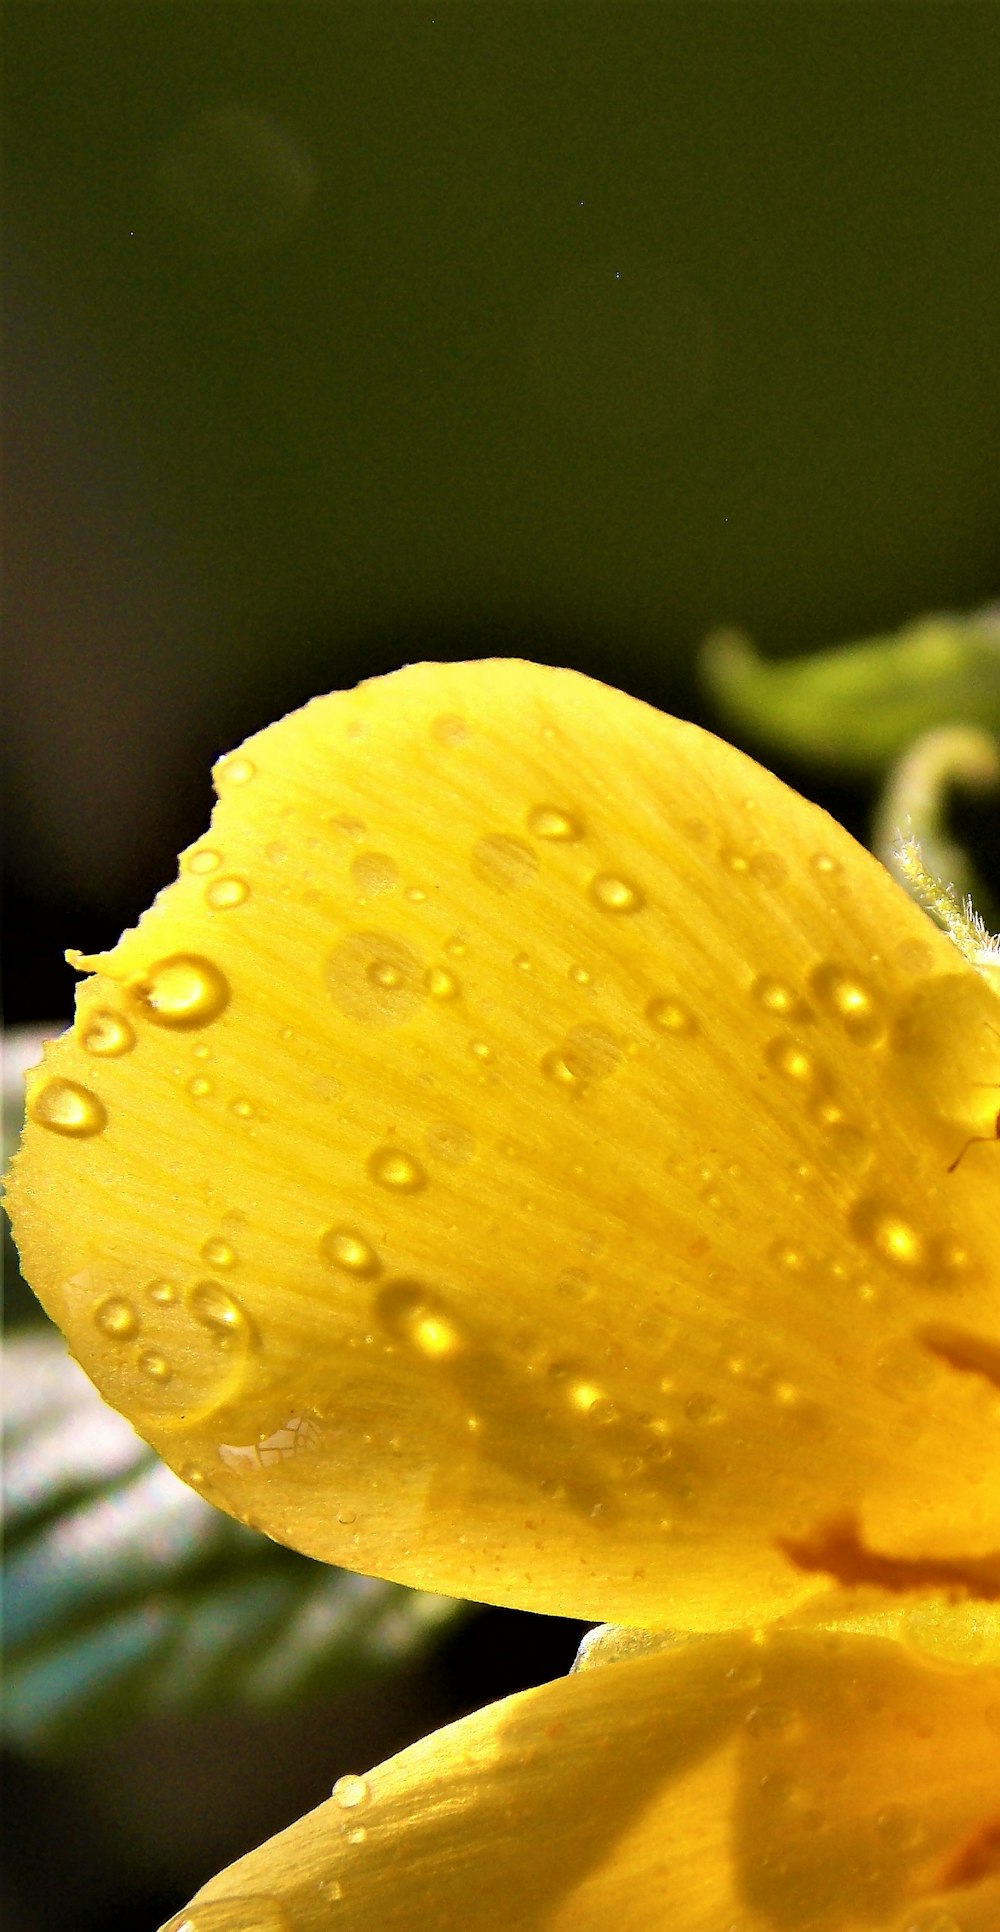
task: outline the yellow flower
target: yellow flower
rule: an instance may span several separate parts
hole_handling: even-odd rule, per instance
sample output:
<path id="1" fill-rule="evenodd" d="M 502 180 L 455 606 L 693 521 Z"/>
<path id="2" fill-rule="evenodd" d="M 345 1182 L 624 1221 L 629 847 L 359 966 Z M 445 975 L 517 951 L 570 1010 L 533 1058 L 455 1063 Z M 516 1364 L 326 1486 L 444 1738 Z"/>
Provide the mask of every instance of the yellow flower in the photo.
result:
<path id="1" fill-rule="evenodd" d="M 34 1077 L 12 1201 L 29 1277 L 91 1376 L 176 1470 L 226 1509 L 313 1556 L 426 1588 L 629 1626 L 594 1641 L 579 1674 L 493 1707 L 405 1751 L 211 1883 L 182 1922 L 201 1932 L 490 1927 L 643 1932 L 995 1932 L 1000 1920 L 1000 1151 L 996 1136 L 1000 1050 L 996 960 L 978 971 L 841 829 L 731 747 L 572 673 L 505 661 L 415 668 L 310 705 L 221 762 L 212 832 L 183 856 L 179 877 L 80 988 L 76 1024 Z"/>

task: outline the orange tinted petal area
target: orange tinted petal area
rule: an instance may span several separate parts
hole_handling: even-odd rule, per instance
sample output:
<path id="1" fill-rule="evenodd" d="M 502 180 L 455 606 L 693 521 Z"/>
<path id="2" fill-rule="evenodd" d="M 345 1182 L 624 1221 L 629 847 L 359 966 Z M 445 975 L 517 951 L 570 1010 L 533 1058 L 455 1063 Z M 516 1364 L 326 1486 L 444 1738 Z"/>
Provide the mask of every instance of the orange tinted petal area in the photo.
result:
<path id="1" fill-rule="evenodd" d="M 480 1932 L 606 1932 L 609 1925 L 637 1932 L 972 1932 L 993 1932 L 1000 1919 L 1000 1674 L 995 1617 L 989 1663 L 945 1666 L 900 1638 L 791 1630 L 691 1639 L 673 1649 L 595 1669 L 504 1701 L 418 1743 L 365 1777 L 341 1778 L 327 1803 L 214 1879 L 178 1921 L 195 1932 L 316 1932 L 329 1926 L 397 1932 L 470 1924 Z"/>
<path id="2" fill-rule="evenodd" d="M 324 1559 L 436 1590 L 620 1622 L 718 1628 L 783 1612 L 839 1581 L 995 1595 L 1000 1587 L 1000 1144 L 987 1138 L 998 1104 L 1000 1001 L 873 860 L 827 818 L 730 746 L 573 673 L 501 661 L 412 668 L 307 706 L 221 763 L 211 832 L 182 858 L 180 876 L 81 987 L 76 1025 L 31 1080 L 27 1134 L 11 1193 L 28 1276 L 102 1391 L 185 1477 L 243 1520 Z"/>

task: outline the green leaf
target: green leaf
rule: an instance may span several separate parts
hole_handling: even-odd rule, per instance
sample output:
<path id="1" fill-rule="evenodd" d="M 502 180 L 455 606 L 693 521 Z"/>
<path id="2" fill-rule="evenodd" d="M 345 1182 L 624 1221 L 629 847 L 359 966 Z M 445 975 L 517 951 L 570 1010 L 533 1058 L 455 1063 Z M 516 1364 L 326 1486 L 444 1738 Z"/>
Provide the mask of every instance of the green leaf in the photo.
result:
<path id="1" fill-rule="evenodd" d="M 274 1708 L 387 1672 L 418 1656 L 471 1608 L 466 1604 L 335 1570 L 284 1550 L 225 1515 L 183 1484 L 99 1397 L 53 1331 L 33 1330 L 10 1338 L 5 1346 L 4 1491 L 7 1659 L 2 1723 L 5 1743 L 26 1752 L 66 1754 L 87 1737 L 153 1712 L 189 1712 L 230 1702 Z"/>
<path id="2" fill-rule="evenodd" d="M 1000 605 L 970 616 L 944 615 L 921 618 L 896 634 L 853 643 L 784 662 L 765 662 L 746 638 L 732 630 L 715 632 L 706 642 L 701 659 L 702 678 L 728 726 L 735 734 L 849 775 L 879 774 L 917 738 L 941 725 L 969 725 L 1000 735 Z"/>

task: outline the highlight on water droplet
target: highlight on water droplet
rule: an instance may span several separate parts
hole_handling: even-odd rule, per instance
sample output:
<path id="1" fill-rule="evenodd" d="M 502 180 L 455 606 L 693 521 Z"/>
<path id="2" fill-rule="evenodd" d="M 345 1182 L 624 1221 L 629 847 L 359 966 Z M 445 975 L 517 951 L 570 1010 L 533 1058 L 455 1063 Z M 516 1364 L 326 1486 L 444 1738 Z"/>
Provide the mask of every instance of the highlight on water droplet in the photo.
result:
<path id="1" fill-rule="evenodd" d="M 132 1304 L 123 1297 L 112 1295 L 101 1301 L 94 1311 L 95 1324 L 102 1333 L 116 1341 L 126 1341 L 138 1332 L 139 1322 Z"/>
<path id="2" fill-rule="evenodd" d="M 413 949 L 401 939 L 383 931 L 369 930 L 349 933 L 328 957 L 325 982 L 335 1006 L 348 1017 L 371 1025 L 395 1025 L 409 1018 L 422 1003 L 427 989 L 422 963 Z"/>
<path id="3" fill-rule="evenodd" d="M 646 1007 L 646 1019 L 660 1032 L 677 1036 L 692 1036 L 700 1032 L 697 1018 L 684 1003 L 669 996 L 657 995 L 650 999 Z"/>
<path id="4" fill-rule="evenodd" d="M 555 805 L 543 804 L 535 807 L 529 812 L 527 822 L 529 830 L 537 837 L 554 842 L 576 843 L 584 837 L 585 828 L 582 822 L 575 813 Z"/>
<path id="5" fill-rule="evenodd" d="M 78 1034 L 81 1046 L 89 1053 L 97 1057 L 107 1058 L 123 1056 L 135 1046 L 135 1032 L 128 1019 L 122 1014 L 110 1008 L 93 1008 L 78 1021 Z"/>
<path id="6" fill-rule="evenodd" d="M 370 1787 L 367 1778 L 356 1774 L 345 1774 L 337 1779 L 333 1787 L 332 1796 L 335 1802 L 343 1809 L 354 1810 L 366 1804 L 370 1797 Z"/>
<path id="7" fill-rule="evenodd" d="M 246 902 L 249 897 L 250 889 L 246 881 L 237 875 L 230 875 L 213 881 L 206 887 L 204 896 L 207 905 L 214 910 L 224 910 L 238 906 Z"/>
<path id="8" fill-rule="evenodd" d="M 616 915 L 630 915 L 639 912 L 645 904 L 644 894 L 635 883 L 617 874 L 604 872 L 596 875 L 590 883 L 589 892 L 594 903 L 603 911 Z"/>
<path id="9" fill-rule="evenodd" d="M 471 855 L 472 869 L 478 878 L 496 889 L 508 891 L 525 886 L 531 882 L 538 869 L 537 855 L 525 841 L 508 835 L 489 835 L 478 840 Z"/>
<path id="10" fill-rule="evenodd" d="M 28 1118 L 55 1133 L 74 1138 L 86 1138 L 99 1134 L 107 1125 L 107 1114 L 103 1103 L 89 1088 L 71 1080 L 58 1077 L 46 1080 L 30 1094 L 27 1107 Z"/>
<path id="11" fill-rule="evenodd" d="M 178 953 L 155 963 L 143 978 L 133 983 L 130 991 L 148 1019 L 156 1025 L 175 1030 L 192 1030 L 209 1025 L 221 1015 L 230 1000 L 230 987 L 227 978 L 212 961 L 202 955 Z"/>
<path id="12" fill-rule="evenodd" d="M 419 1161 L 401 1148 L 382 1146 L 372 1153 L 368 1161 L 368 1171 L 372 1179 L 379 1185 L 393 1192 L 402 1193 L 414 1193 L 426 1186 L 427 1176 Z"/>
<path id="13" fill-rule="evenodd" d="M 359 1278 L 371 1278 L 381 1273 L 381 1264 L 373 1246 L 359 1231 L 350 1227 L 338 1226 L 326 1230 L 320 1238 L 320 1251 L 324 1260 L 339 1270 Z"/>
<path id="14" fill-rule="evenodd" d="M 231 1346 L 238 1341 L 246 1343 L 254 1339 L 250 1319 L 239 1301 L 220 1284 L 211 1280 L 202 1280 L 193 1285 L 186 1297 L 187 1306 L 194 1319 L 222 1346 Z"/>

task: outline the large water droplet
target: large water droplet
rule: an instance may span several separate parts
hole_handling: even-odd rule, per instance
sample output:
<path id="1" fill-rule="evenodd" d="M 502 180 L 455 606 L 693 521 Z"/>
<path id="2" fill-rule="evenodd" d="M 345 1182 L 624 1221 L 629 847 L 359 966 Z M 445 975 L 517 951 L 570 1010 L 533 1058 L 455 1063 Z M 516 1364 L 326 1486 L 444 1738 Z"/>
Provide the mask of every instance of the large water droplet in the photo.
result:
<path id="1" fill-rule="evenodd" d="M 335 1227 L 326 1231 L 320 1238 L 320 1250 L 324 1259 L 333 1266 L 347 1273 L 360 1278 L 370 1278 L 380 1274 L 381 1266 L 375 1250 L 362 1234 L 355 1229 L 347 1227 Z"/>
<path id="2" fill-rule="evenodd" d="M 80 1043 L 84 1050 L 98 1057 L 118 1057 L 130 1051 L 135 1045 L 135 1032 L 127 1018 L 122 1014 L 110 1008 L 94 1008 L 82 1017 L 79 1026 Z"/>
<path id="3" fill-rule="evenodd" d="M 235 875 L 230 875 L 211 882 L 206 888 L 204 896 L 207 905 L 214 910 L 225 910 L 241 905 L 248 899 L 250 888 L 245 879 Z"/>
<path id="4" fill-rule="evenodd" d="M 29 1099 L 27 1111 L 30 1119 L 49 1130 L 69 1137 L 84 1138 L 99 1134 L 107 1125 L 107 1115 L 103 1103 L 92 1091 L 80 1084 L 64 1078 L 52 1078 L 36 1089 Z"/>
<path id="5" fill-rule="evenodd" d="M 415 952 L 403 941 L 379 930 L 350 933 L 329 957 L 326 975 L 327 985 L 335 1005 L 349 1017 L 368 1024 L 381 1025 L 397 1024 L 406 1019 L 421 1005 L 427 988 L 420 960 Z"/>
<path id="6" fill-rule="evenodd" d="M 614 873 L 602 873 L 595 876 L 590 885 L 590 896 L 601 910 L 616 915 L 631 915 L 641 910 L 645 902 L 643 893 L 638 886 L 628 879 Z"/>
<path id="7" fill-rule="evenodd" d="M 158 1026 L 178 1030 L 192 1030 L 209 1025 L 223 1012 L 230 998 L 229 983 L 221 970 L 206 957 L 195 954 L 175 954 L 153 965 L 145 977 L 132 985 L 131 991 L 149 1020 Z"/>
<path id="8" fill-rule="evenodd" d="M 495 835 L 481 838 L 472 850 L 472 869 L 478 878 L 497 889 L 507 891 L 527 885 L 534 878 L 538 865 L 537 856 L 527 843 L 517 838 L 505 835 Z"/>
<path id="9" fill-rule="evenodd" d="M 584 837 L 584 827 L 577 815 L 563 808 L 551 805 L 538 805 L 530 812 L 527 821 L 529 830 L 539 838 L 555 842 L 577 842 Z"/>
<path id="10" fill-rule="evenodd" d="M 427 1178 L 424 1170 L 417 1159 L 400 1148 L 384 1146 L 374 1151 L 368 1160 L 368 1170 L 372 1179 L 381 1186 L 391 1191 L 401 1193 L 415 1193 L 425 1186 Z"/>
<path id="11" fill-rule="evenodd" d="M 95 1324 L 103 1334 L 116 1341 L 127 1341 L 138 1332 L 139 1322 L 135 1311 L 130 1302 L 122 1297 L 112 1295 L 103 1300 L 94 1311 Z"/>
<path id="12" fill-rule="evenodd" d="M 367 897 L 395 889 L 399 882 L 399 869 L 395 861 L 388 853 L 367 851 L 356 856 L 350 867 L 350 876 L 358 892 Z"/>
<path id="13" fill-rule="evenodd" d="M 356 1774 L 345 1774 L 337 1779 L 333 1787 L 332 1796 L 335 1802 L 343 1809 L 354 1810 L 366 1804 L 370 1797 L 370 1787 L 367 1778 Z"/>

